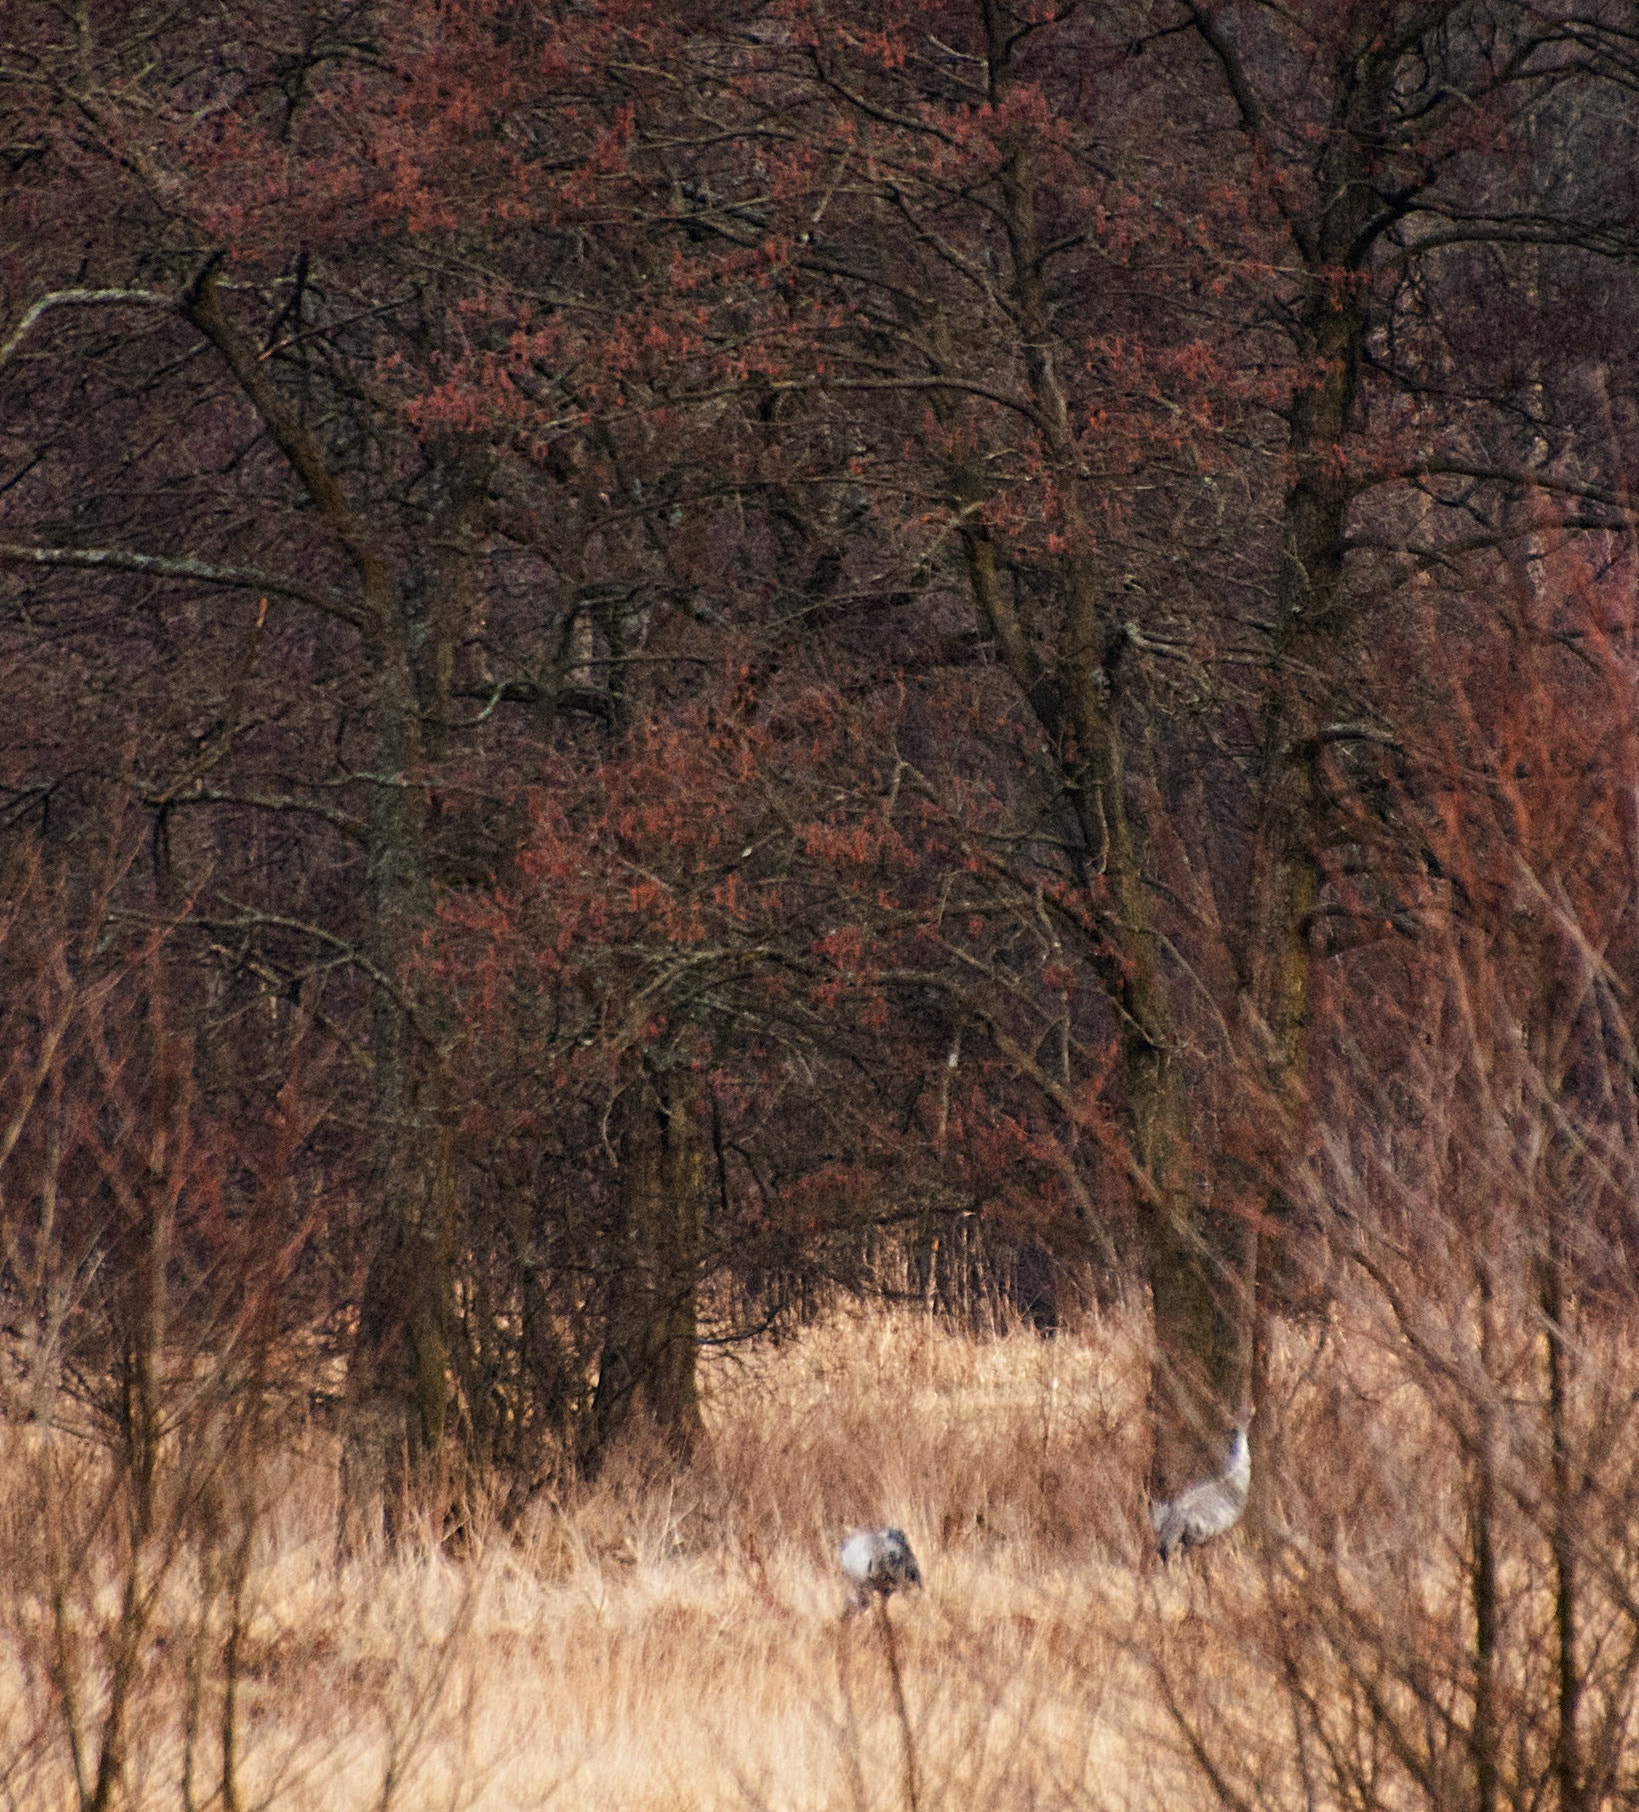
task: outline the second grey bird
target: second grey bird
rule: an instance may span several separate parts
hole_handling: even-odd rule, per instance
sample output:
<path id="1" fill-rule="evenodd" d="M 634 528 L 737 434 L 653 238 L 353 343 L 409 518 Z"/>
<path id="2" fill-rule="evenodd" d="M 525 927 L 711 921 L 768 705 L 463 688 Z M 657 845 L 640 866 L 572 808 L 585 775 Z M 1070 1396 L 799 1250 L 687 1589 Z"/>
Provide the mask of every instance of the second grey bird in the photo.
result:
<path id="1" fill-rule="evenodd" d="M 1247 1427 L 1252 1412 L 1248 1408 L 1237 1422 L 1231 1454 L 1223 1473 L 1187 1487 L 1170 1501 L 1150 1505 L 1150 1518 L 1163 1562 L 1169 1561 L 1175 1551 L 1199 1545 L 1231 1529 L 1241 1518 L 1247 1501 L 1251 1471 Z"/>
<path id="2" fill-rule="evenodd" d="M 884 1600 L 906 1585 L 922 1589 L 923 1581 L 905 1532 L 893 1526 L 875 1530 L 860 1530 L 849 1535 L 840 1546 L 839 1561 L 851 1584 L 845 1616 L 867 1609 L 875 1596 Z"/>

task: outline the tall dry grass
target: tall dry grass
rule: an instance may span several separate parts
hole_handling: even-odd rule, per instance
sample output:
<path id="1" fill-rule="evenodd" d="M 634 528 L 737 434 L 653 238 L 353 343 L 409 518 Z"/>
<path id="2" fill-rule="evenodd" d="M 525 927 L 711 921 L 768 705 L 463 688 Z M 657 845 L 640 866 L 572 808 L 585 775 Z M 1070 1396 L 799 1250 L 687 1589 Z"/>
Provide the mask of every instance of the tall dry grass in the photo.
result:
<path id="1" fill-rule="evenodd" d="M 331 1435 L 297 1420 L 282 1425 L 237 1496 L 216 1477 L 211 1517 L 158 1508 L 139 1585 L 150 1594 L 111 1805 L 277 1807 L 866 1808 L 1414 1805 L 1476 1803 L 1462 1743 L 1434 1744 L 1442 1774 L 1427 1789 L 1394 1765 L 1395 1719 L 1463 1718 L 1468 1564 L 1462 1448 L 1443 1438 L 1418 1357 L 1387 1320 L 1339 1303 L 1326 1321 L 1278 1336 L 1263 1433 L 1274 1471 L 1267 1529 L 1162 1571 L 1144 1525 L 1141 1391 L 1148 1372 L 1141 1316 L 1115 1314 L 1049 1340 L 1018 1330 L 979 1340 L 912 1311 L 845 1311 L 788 1342 L 715 1356 L 707 1367 L 708 1440 L 681 1479 L 633 1445 L 590 1484 L 503 1533 L 475 1506 L 460 1553 L 431 1538 L 335 1565 L 336 1456 Z M 128 1592 L 129 1531 L 105 1501 L 107 1463 L 70 1428 L 1 1426 L 0 1792 L 17 1807 L 84 1805 L 96 1787 L 88 1753 L 77 1784 L 64 1702 L 74 1701 L 83 1749 L 93 1750 Z M 900 1521 L 922 1559 L 928 1589 L 891 1607 L 905 1717 L 900 1723 L 880 1622 L 844 1620 L 834 1544 L 854 1521 Z M 1315 1761 L 1298 1707 L 1305 1693 L 1322 1701 L 1321 1737 L 1358 1750 L 1368 1789 L 1353 1797 Z M 1428 1704 L 1393 1673 L 1393 1644 L 1427 1639 Z M 253 1495 L 255 1534 L 236 1582 L 234 1530 Z M 1610 1360 L 1639 1384 L 1639 1356 L 1613 1335 Z M 1524 1628 L 1533 1582 L 1510 1565 Z M 235 1762 L 224 1794 L 223 1741 L 230 1728 Z"/>
<path id="2" fill-rule="evenodd" d="M 927 1568 L 928 1591 L 893 1608 L 921 1805 L 1126 1803 L 1134 1794 L 1132 1671 L 1123 1664 L 1142 1552 L 1137 1390 L 1145 1373 L 1135 1328 L 1117 1319 L 1053 1341 L 1020 1331 L 978 1341 L 913 1313 L 846 1313 L 786 1344 L 718 1357 L 707 1366 L 708 1442 L 681 1480 L 634 1446 L 567 1501 L 541 1504 L 508 1536 L 474 1513 L 466 1552 L 453 1557 L 431 1540 L 334 1566 L 336 1456 L 329 1435 L 298 1425 L 264 1462 L 237 1656 L 237 1795 L 242 1806 L 844 1806 L 902 1804 L 905 1758 L 877 1624 L 844 1623 L 834 1545 L 849 1523 L 892 1518 L 905 1525 Z M 39 1481 L 50 1458 L 63 1494 L 85 1505 L 105 1482 L 92 1447 L 11 1422 L 0 1433 L 5 1503 L 4 1792 L 17 1805 L 74 1804 Z M 155 1599 L 131 1707 L 121 1804 L 163 1806 L 219 1800 L 225 1594 L 208 1607 L 199 1554 L 181 1545 L 150 1562 Z M 68 1611 L 80 1718 L 93 1735 L 122 1598 L 121 1544 L 113 1519 L 85 1533 Z M 203 1638 L 212 1656 L 204 1684 L 189 1679 Z M 186 1764 L 190 1692 L 203 1700 Z"/>

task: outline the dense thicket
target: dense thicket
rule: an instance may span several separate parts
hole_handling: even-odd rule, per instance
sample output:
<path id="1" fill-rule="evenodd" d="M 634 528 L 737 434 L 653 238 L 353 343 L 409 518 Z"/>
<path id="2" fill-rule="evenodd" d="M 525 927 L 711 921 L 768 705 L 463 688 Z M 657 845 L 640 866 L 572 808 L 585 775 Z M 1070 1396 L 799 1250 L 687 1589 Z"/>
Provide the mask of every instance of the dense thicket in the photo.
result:
<path id="1" fill-rule="evenodd" d="M 1356 1135 L 1395 1136 L 1429 1189 L 1442 1169 L 1417 1143 L 1430 1038 L 1466 1014 L 1452 1098 L 1496 1108 L 1478 1048 L 1523 1040 L 1529 1164 L 1576 1170 L 1579 1238 L 1549 1227 L 1555 1288 L 1614 1290 L 1627 1258 L 1634 823 L 1624 790 L 1634 654 L 1629 489 L 1639 427 L 1638 17 L 1628 4 L 1385 0 L 606 4 L 155 4 L 11 7 L 0 74 L 0 566 L 6 933 L 0 1183 L 14 1320 L 140 1432 L 145 1369 L 180 1328 L 205 1351 L 264 1330 L 342 1402 L 354 1503 L 458 1455 L 520 1496 L 558 1467 L 593 1465 L 637 1415 L 682 1449 L 695 1432 L 697 1344 L 778 1326 L 828 1283 L 1050 1309 L 1055 1279 L 1147 1280 L 1154 1311 L 1158 1485 L 1189 1475 L 1259 1375 L 1259 1312 L 1315 1305 L 1338 1245 L 1322 1211 Z"/>

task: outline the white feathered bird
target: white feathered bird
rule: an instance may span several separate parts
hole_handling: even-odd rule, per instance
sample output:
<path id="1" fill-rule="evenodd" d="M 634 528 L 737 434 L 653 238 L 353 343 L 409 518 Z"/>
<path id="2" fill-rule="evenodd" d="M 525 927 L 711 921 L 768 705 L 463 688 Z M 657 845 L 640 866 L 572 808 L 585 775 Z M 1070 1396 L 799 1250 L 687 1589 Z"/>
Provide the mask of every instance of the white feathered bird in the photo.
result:
<path id="1" fill-rule="evenodd" d="M 1236 1424 L 1232 1449 L 1224 1471 L 1212 1478 L 1192 1484 L 1169 1501 L 1150 1506 L 1150 1518 L 1163 1562 L 1169 1561 L 1175 1551 L 1200 1545 L 1228 1531 L 1240 1520 L 1246 1505 L 1250 1485 L 1251 1465 L 1247 1429 L 1253 1411 L 1246 1409 Z"/>
<path id="2" fill-rule="evenodd" d="M 885 1599 L 906 1585 L 922 1589 L 923 1581 L 905 1532 L 893 1526 L 880 1529 L 855 1531 L 846 1538 L 839 1549 L 840 1564 L 851 1585 L 845 1615 L 868 1609 L 873 1597 Z"/>

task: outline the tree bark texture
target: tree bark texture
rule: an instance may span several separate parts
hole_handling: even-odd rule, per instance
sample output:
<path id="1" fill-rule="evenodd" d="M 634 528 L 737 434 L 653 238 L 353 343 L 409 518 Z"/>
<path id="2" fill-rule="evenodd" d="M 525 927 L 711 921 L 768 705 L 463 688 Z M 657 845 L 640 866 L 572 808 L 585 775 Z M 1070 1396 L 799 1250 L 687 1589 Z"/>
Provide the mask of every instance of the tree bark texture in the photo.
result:
<path id="1" fill-rule="evenodd" d="M 614 1249 L 609 1255 L 605 1331 L 593 1408 L 589 1463 L 595 1466 L 618 1436 L 642 1418 L 675 1452 L 687 1453 L 699 1432 L 697 1288 L 701 1250 L 704 1172 L 697 1083 L 692 1071 L 680 1065 L 664 1070 L 646 1061 L 638 1067 L 621 1100 L 622 1129 Z"/>

